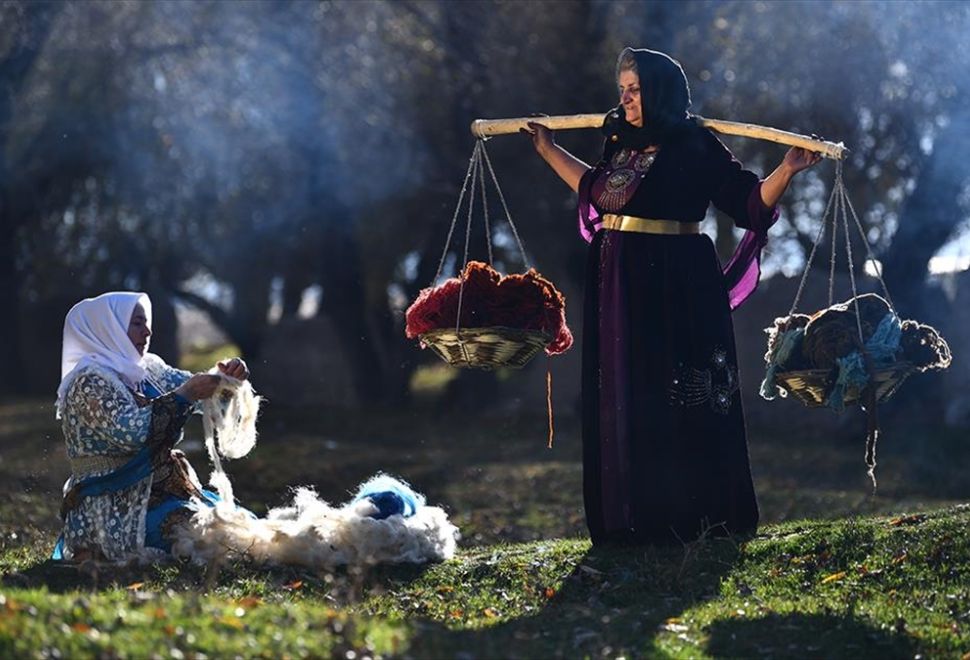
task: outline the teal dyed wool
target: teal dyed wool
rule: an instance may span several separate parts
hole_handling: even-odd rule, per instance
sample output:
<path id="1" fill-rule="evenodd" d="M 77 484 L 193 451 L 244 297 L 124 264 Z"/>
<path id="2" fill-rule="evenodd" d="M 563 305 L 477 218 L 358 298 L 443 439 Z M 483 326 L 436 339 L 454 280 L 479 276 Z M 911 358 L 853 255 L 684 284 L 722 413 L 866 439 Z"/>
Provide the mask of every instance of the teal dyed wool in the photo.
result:
<path id="1" fill-rule="evenodd" d="M 797 328 L 793 330 L 782 332 L 769 361 L 765 377 L 761 385 L 760 394 L 765 400 L 774 400 L 778 394 L 785 396 L 785 391 L 778 387 L 776 381 L 776 375 L 779 370 L 784 368 L 785 364 L 796 350 L 800 350 L 804 333 L 804 328 Z"/>
<path id="2" fill-rule="evenodd" d="M 859 391 L 865 388 L 869 380 L 862 354 L 857 350 L 844 357 L 837 359 L 838 376 L 825 404 L 836 412 L 844 411 L 844 399 L 847 391 L 851 389 Z M 895 360 L 900 347 L 901 325 L 899 318 L 894 313 L 888 313 L 883 317 L 872 336 L 866 343 L 865 347 L 875 369 L 891 365 Z"/>

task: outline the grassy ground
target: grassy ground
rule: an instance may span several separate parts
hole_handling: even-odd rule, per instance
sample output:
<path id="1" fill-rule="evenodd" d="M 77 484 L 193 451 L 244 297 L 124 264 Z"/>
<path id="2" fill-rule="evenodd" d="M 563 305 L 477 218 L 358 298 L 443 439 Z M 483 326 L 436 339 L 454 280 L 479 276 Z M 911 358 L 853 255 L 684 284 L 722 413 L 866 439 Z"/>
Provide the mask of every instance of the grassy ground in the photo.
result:
<path id="1" fill-rule="evenodd" d="M 544 420 L 508 416 L 475 419 L 459 414 L 436 416 L 424 410 L 351 416 L 317 410 L 315 418 L 271 406 L 261 421 L 261 441 L 251 456 L 229 466 L 239 498 L 258 511 L 283 503 L 289 485 L 310 484 L 331 501 L 342 502 L 357 483 L 380 468 L 399 474 L 447 509 L 464 534 L 457 559 L 432 567 L 388 567 L 330 574 L 288 569 L 262 570 L 230 565 L 218 573 L 183 564 L 106 570 L 92 565 L 67 568 L 43 561 L 56 535 L 58 494 L 67 466 L 48 402 L 26 401 L 0 406 L 0 655 L 175 657 L 240 655 L 285 656 L 539 657 L 858 656 L 865 657 L 962 656 L 970 650 L 970 508 L 958 503 L 970 499 L 970 487 L 963 472 L 970 450 L 958 432 L 908 431 L 906 445 L 885 442 L 880 455 L 880 492 L 873 498 L 861 461 L 861 438 L 773 437 L 752 429 L 749 443 L 765 524 L 757 537 L 744 543 L 710 540 L 675 549 L 592 550 L 584 537 L 577 421 L 558 418 L 556 447 L 546 450 Z M 200 449 L 188 452 L 201 473 L 206 465 Z M 198 447 L 199 426 L 191 427 L 187 447 Z"/>

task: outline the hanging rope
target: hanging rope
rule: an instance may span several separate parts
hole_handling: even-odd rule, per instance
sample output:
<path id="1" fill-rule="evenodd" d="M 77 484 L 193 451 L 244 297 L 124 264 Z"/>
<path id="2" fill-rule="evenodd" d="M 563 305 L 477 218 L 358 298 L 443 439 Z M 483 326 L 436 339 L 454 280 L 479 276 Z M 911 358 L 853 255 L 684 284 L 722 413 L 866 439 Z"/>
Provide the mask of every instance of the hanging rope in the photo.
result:
<path id="1" fill-rule="evenodd" d="M 848 216 L 851 211 L 856 228 L 866 249 L 867 260 L 873 263 L 876 274 L 890 309 L 895 314 L 896 310 L 881 273 L 881 268 L 876 267 L 876 261 L 866 237 L 864 229 L 848 196 L 844 183 L 842 161 L 836 161 L 836 169 L 834 182 L 819 229 L 814 240 L 808 257 L 788 316 L 794 314 L 801 299 L 808 276 L 831 215 L 831 238 L 830 265 L 828 283 L 828 303 L 830 307 L 834 302 L 835 268 L 837 261 L 837 243 L 840 224 L 843 229 L 849 268 L 850 281 L 854 300 L 858 295 L 851 244 L 851 233 L 848 223 Z M 858 304 L 856 300 L 857 323 L 860 339 L 862 341 L 861 323 L 858 318 Z"/>
<path id="2" fill-rule="evenodd" d="M 792 306 L 787 316 L 794 314 L 804 289 L 809 271 L 822 238 L 827 221 L 837 195 L 838 186 L 841 181 L 841 175 L 842 161 L 836 161 L 836 178 L 821 222 L 800 280 Z"/>
<path id="3" fill-rule="evenodd" d="M 551 449 L 553 446 L 554 433 L 553 414 L 553 406 L 551 389 L 552 385 L 551 365 L 549 363 L 549 359 L 547 359 L 547 372 L 546 376 L 547 396 L 548 435 L 548 439 L 547 448 Z"/>
<path id="4" fill-rule="evenodd" d="M 838 225 L 837 217 L 838 217 L 837 211 L 832 224 L 830 264 L 828 287 L 828 306 L 831 307 L 834 301 L 834 294 L 835 272 L 837 259 L 837 255 L 836 251 L 837 247 Z M 833 186 L 833 193 L 837 190 L 837 186 Z"/>
<path id="5" fill-rule="evenodd" d="M 455 209 L 440 261 L 434 278 L 431 283 L 432 287 L 438 281 L 446 259 L 463 200 L 478 156 L 478 143 L 473 150 Z"/>
<path id="6" fill-rule="evenodd" d="M 484 145 L 484 140 L 480 139 L 475 143 L 446 240 L 445 244 L 432 285 L 439 279 L 445 262 L 466 192 L 469 196 L 464 245 L 459 277 L 467 265 L 470 249 L 471 229 L 476 193 L 476 184 L 480 187 L 482 204 L 484 212 L 487 248 L 489 257 L 489 263 L 493 263 L 492 239 L 486 192 L 484 169 L 487 164 L 488 169 L 522 258 L 523 263 L 526 268 L 530 267 L 523 243 L 518 233 Z M 460 323 L 464 289 L 464 279 L 460 279 L 455 331 L 457 336 L 460 332 Z M 469 189 L 469 181 L 473 182 Z"/>
<path id="7" fill-rule="evenodd" d="M 845 195 L 841 193 L 839 203 L 842 215 L 842 219 L 845 236 L 845 242 L 848 265 L 849 276 L 855 310 L 855 315 L 860 345 L 864 351 L 865 340 L 862 329 L 861 320 L 861 315 L 859 310 L 857 286 L 854 271 L 854 262 L 851 245 L 851 237 L 849 233 L 848 226 L 847 217 L 845 209 Z M 840 190 L 844 191 L 840 185 Z"/>
<path id="8" fill-rule="evenodd" d="M 497 191 L 508 222 L 521 254 L 524 266 L 527 269 L 531 267 L 525 251 L 524 246 L 510 213 L 490 160 L 484 145 L 484 140 L 479 140 L 480 147 L 494 184 Z"/>
<path id="9" fill-rule="evenodd" d="M 462 304 L 463 299 L 464 279 L 460 277 L 468 260 L 472 219 L 475 196 L 475 188 L 473 183 L 469 196 L 469 200 L 464 248 L 462 263 L 459 273 L 459 277 L 460 281 L 455 330 L 457 336 L 459 332 Z M 480 159 L 481 149 L 479 141 L 473 151 L 472 166 L 472 172 L 473 182 L 476 175 L 477 170 L 481 165 Z"/>
<path id="10" fill-rule="evenodd" d="M 842 186 L 842 195 L 851 213 L 863 244 L 866 248 L 867 260 L 873 264 L 873 269 L 879 281 L 888 304 L 893 313 L 898 315 L 896 308 L 892 301 L 888 288 L 885 283 L 882 274 L 882 268 L 873 255 L 862 224 L 858 217 L 844 186 Z"/>
<path id="11" fill-rule="evenodd" d="M 494 261 L 490 220 L 487 201 L 484 168 L 487 167 L 522 259 L 523 264 L 526 269 L 531 267 L 523 242 L 516 227 L 484 144 L 484 140 L 480 139 L 475 143 L 441 256 L 432 285 L 440 278 L 449 250 L 466 192 L 469 198 L 465 240 L 463 256 L 459 274 L 463 271 L 468 261 L 472 218 L 476 185 L 480 188 L 485 220 L 487 249 L 490 263 Z"/>
<path id="12" fill-rule="evenodd" d="M 481 188 L 481 197 L 484 216 L 486 239 L 488 254 L 488 261 L 491 265 L 494 261 L 493 256 L 490 223 L 486 191 L 484 171 L 479 158 L 478 174 Z M 484 152 L 484 140 L 481 140 L 482 150 Z"/>

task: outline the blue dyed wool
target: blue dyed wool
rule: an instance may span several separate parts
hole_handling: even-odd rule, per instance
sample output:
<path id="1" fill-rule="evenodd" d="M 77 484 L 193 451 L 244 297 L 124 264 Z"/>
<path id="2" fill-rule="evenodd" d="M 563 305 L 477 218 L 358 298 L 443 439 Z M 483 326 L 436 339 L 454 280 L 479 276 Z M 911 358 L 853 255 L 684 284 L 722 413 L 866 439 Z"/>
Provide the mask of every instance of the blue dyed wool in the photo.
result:
<path id="1" fill-rule="evenodd" d="M 827 406 L 838 413 L 844 410 L 844 399 L 848 390 L 862 391 L 870 381 L 862 354 L 858 351 L 854 351 L 848 355 L 837 359 L 838 376 L 826 402 Z M 895 361 L 900 348 L 901 326 L 899 318 L 894 313 L 887 313 L 880 322 L 870 339 L 864 344 L 874 367 L 879 368 L 888 366 Z"/>
<path id="2" fill-rule="evenodd" d="M 790 331 L 783 332 L 775 350 L 770 357 L 765 377 L 761 385 L 760 394 L 765 400 L 774 400 L 777 395 L 786 396 L 786 391 L 776 385 L 776 375 L 778 371 L 784 369 L 785 364 L 796 350 L 800 350 L 805 328 L 797 328 Z"/>
<path id="3" fill-rule="evenodd" d="M 370 501 L 378 510 L 370 516 L 376 519 L 384 519 L 394 515 L 401 515 L 405 517 L 413 516 L 419 508 L 425 505 L 425 497 L 412 489 L 409 485 L 402 481 L 385 474 L 377 474 L 360 486 L 352 501 L 356 503 L 365 499 Z"/>

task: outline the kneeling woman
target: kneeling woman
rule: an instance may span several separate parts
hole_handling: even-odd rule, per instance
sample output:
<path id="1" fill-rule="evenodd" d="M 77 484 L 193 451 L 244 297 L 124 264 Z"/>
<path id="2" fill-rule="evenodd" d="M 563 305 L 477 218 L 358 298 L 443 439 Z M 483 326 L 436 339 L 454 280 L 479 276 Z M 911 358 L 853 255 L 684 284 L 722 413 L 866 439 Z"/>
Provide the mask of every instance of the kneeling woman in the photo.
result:
<path id="1" fill-rule="evenodd" d="M 114 292 L 78 302 L 65 318 L 62 359 L 62 379 L 58 389 L 57 413 L 60 418 L 73 474 L 65 485 L 61 514 L 65 523 L 52 558 L 80 561 L 86 559 L 117 561 L 151 548 L 169 552 L 175 526 L 192 518 L 191 501 L 213 503 L 219 499 L 214 493 L 204 490 L 182 451 L 173 449 L 196 402 L 213 396 L 221 376 L 191 373 L 173 368 L 156 355 L 147 352 L 151 330 L 151 302 L 144 293 Z M 237 358 L 217 364 L 220 372 L 243 381 L 249 376 L 245 363 Z"/>

